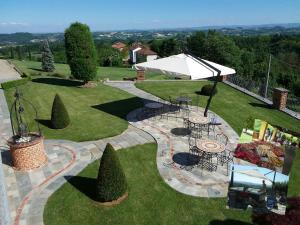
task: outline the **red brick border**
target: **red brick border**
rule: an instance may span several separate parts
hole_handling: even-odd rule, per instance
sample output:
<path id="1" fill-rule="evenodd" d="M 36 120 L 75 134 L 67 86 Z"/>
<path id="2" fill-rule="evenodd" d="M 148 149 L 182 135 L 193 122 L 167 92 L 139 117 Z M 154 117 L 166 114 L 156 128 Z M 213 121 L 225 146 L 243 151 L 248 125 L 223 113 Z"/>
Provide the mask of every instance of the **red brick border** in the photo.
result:
<path id="1" fill-rule="evenodd" d="M 47 183 L 56 176 L 60 174 L 67 169 L 72 165 L 73 165 L 76 160 L 76 156 L 75 152 L 71 149 L 64 146 L 60 146 L 61 147 L 68 151 L 72 156 L 72 158 L 68 164 L 61 169 L 57 171 L 49 176 L 43 181 L 39 184 L 33 187 L 32 189 L 23 199 L 17 210 L 16 216 L 14 221 L 14 225 L 19 225 L 20 219 L 24 208 L 34 193 L 34 191 L 42 186 Z M 55 146 L 59 146 L 60 145 L 53 145 Z"/>

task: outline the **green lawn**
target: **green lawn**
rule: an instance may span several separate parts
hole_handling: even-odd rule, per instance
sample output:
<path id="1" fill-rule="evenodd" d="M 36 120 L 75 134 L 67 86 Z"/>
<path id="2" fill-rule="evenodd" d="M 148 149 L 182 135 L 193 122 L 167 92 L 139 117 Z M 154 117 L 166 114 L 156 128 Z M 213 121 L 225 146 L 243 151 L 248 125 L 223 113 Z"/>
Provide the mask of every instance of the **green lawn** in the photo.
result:
<path id="1" fill-rule="evenodd" d="M 12 63 L 16 65 L 19 69 L 29 75 L 34 76 L 39 76 L 43 75 L 63 77 L 66 78 L 70 76 L 70 70 L 68 65 L 66 64 L 60 64 L 56 63 L 55 66 L 55 71 L 51 73 L 41 71 L 41 64 L 40 62 L 32 61 L 27 61 L 11 60 Z M 136 77 L 136 71 L 130 68 L 112 67 L 98 67 L 97 75 L 97 79 L 101 79 L 102 80 L 108 78 L 111 80 L 123 80 L 124 77 Z M 158 73 L 147 72 L 146 74 L 146 78 L 151 80 L 157 80 L 168 79 L 165 75 L 157 74 Z"/>
<path id="2" fill-rule="evenodd" d="M 41 126 L 43 134 L 48 138 L 59 139 L 65 139 L 79 141 L 93 140 L 117 135 L 127 129 L 128 123 L 125 119 L 127 114 L 134 109 L 141 106 L 141 102 L 138 98 L 120 90 L 98 83 L 98 86 L 94 88 L 78 88 L 79 83 L 75 81 L 66 80 L 55 78 L 36 78 L 31 82 L 19 87 L 26 99 L 30 100 L 37 109 L 39 114 L 39 122 Z M 66 107 L 72 123 L 67 128 L 60 130 L 51 129 L 49 121 L 51 114 L 51 109 L 54 97 L 57 92 L 60 95 Z M 6 98 L 9 106 L 11 105 L 14 99 L 13 96 L 15 89 L 12 88 L 5 91 Z M 33 128 L 33 112 L 29 110 L 25 118 L 29 123 L 31 128 Z"/>
<path id="3" fill-rule="evenodd" d="M 228 122 L 237 133 L 240 134 L 247 118 L 251 115 L 253 118 L 257 118 L 265 120 L 272 124 L 277 125 L 300 132 L 300 121 L 293 118 L 282 112 L 270 108 L 265 104 L 222 83 L 219 83 L 217 87 L 218 92 L 213 98 L 210 109 L 215 112 Z M 191 82 L 172 82 L 168 81 L 156 82 L 146 81 L 148 82 L 141 82 L 136 84 L 137 87 L 158 96 L 162 98 L 167 99 L 171 96 L 175 97 L 180 95 L 181 93 L 190 96 L 193 100 L 193 104 L 197 104 L 195 91 L 200 90 L 202 86 L 210 82 L 207 81 Z M 205 107 L 208 98 L 200 95 L 200 106 Z"/>
<path id="4" fill-rule="evenodd" d="M 242 211 L 226 209 L 226 198 L 200 198 L 188 196 L 180 193 L 174 190 L 164 183 L 157 170 L 156 163 L 156 144 L 147 144 L 143 145 L 121 150 L 117 152 L 126 175 L 129 186 L 129 197 L 118 206 L 110 207 L 105 207 L 98 205 L 92 200 L 94 195 L 95 179 L 97 175 L 99 165 L 99 161 L 92 163 L 79 174 L 61 187 L 49 198 L 44 213 L 44 223 L 47 225 L 67 224 L 78 225 L 108 224 L 113 225 L 134 225 L 163 224 L 170 225 L 195 224 L 199 225 L 214 224 L 222 224 L 222 221 L 227 220 L 227 224 L 238 224 L 233 222 L 241 221 L 250 222 L 250 213 Z"/>

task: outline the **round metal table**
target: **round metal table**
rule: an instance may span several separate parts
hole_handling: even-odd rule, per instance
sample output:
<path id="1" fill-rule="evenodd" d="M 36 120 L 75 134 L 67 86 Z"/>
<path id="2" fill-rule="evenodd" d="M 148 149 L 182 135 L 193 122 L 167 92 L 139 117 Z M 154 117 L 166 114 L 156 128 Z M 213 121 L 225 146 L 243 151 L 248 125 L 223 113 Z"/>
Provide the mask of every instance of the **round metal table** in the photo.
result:
<path id="1" fill-rule="evenodd" d="M 224 144 L 219 142 L 215 140 L 205 139 L 198 139 L 197 141 L 196 139 L 196 144 L 197 148 L 198 148 L 203 151 L 209 153 L 215 154 L 222 153 L 224 150 L 225 152 L 225 146 Z"/>
<path id="2" fill-rule="evenodd" d="M 205 160 L 202 161 L 201 164 L 202 167 L 206 167 L 209 171 L 216 171 L 217 169 L 218 164 L 219 163 L 213 162 L 213 158 L 216 157 L 218 157 L 218 155 L 225 151 L 225 145 L 215 140 L 205 139 L 200 139 L 196 140 L 196 146 L 199 150 L 203 152 Z"/>
<path id="3" fill-rule="evenodd" d="M 180 104 L 184 103 L 188 104 L 187 103 L 192 101 L 192 99 L 188 97 L 178 97 L 177 99 L 176 97 L 176 102 Z"/>
<path id="4" fill-rule="evenodd" d="M 209 119 L 210 118 L 199 115 L 190 115 L 189 120 L 188 118 L 189 122 L 197 124 L 207 124 L 209 123 Z"/>

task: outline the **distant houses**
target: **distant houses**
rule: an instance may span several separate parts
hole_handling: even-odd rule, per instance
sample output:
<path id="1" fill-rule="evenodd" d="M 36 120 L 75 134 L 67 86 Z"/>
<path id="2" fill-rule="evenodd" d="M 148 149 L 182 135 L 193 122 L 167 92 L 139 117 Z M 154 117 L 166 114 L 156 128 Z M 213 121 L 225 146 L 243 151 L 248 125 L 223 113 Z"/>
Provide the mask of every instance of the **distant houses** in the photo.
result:
<path id="1" fill-rule="evenodd" d="M 116 49 L 120 51 L 122 51 L 126 48 L 126 44 L 125 44 L 121 42 L 116 42 L 116 43 L 112 45 L 112 48 Z"/>
<path id="2" fill-rule="evenodd" d="M 150 49 L 150 47 L 142 44 L 143 43 L 138 42 L 134 42 L 129 48 L 129 55 L 128 59 L 130 63 L 134 64 L 136 63 L 150 61 L 154 60 L 158 58 L 158 54 Z M 121 52 L 128 47 L 127 46 L 127 45 L 121 42 L 117 42 L 112 45 L 112 48 L 119 50 Z"/>

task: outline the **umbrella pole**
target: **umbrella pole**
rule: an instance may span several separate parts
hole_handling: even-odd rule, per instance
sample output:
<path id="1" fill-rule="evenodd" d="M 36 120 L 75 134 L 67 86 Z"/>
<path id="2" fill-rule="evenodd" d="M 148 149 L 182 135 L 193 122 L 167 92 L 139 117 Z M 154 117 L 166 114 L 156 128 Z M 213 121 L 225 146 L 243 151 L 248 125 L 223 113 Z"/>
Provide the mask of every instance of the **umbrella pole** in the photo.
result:
<path id="1" fill-rule="evenodd" d="M 215 76 L 216 81 L 215 79 L 214 84 L 208 100 L 207 103 L 204 113 L 204 116 L 207 117 L 207 114 L 209 107 L 210 106 L 214 91 L 215 91 L 220 75 L 220 71 L 218 71 L 218 73 L 216 77 Z"/>
<path id="2" fill-rule="evenodd" d="M 213 94 L 216 88 L 218 81 L 219 80 L 221 75 L 221 71 L 215 67 L 205 61 L 199 57 L 198 57 L 193 54 L 187 49 L 184 50 L 185 54 L 188 54 L 195 58 L 199 61 L 213 70 L 217 72 L 217 76 L 214 78 L 216 79 L 213 86 L 212 92 L 211 92 L 208 100 L 207 103 L 204 113 L 204 116 L 207 117 L 207 113 L 213 96 Z"/>

